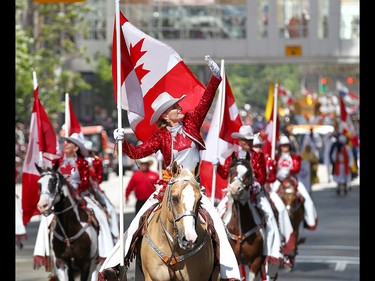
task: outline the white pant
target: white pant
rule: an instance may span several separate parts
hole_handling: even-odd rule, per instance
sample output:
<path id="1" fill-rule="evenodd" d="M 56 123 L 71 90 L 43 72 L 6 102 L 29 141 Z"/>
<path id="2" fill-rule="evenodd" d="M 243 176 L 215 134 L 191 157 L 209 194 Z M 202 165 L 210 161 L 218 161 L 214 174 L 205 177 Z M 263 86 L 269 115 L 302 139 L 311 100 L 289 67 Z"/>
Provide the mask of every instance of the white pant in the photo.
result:
<path id="1" fill-rule="evenodd" d="M 317 215 L 317 213 L 313 202 L 308 191 L 307 190 L 304 184 L 300 181 L 298 181 L 298 185 L 297 188 L 299 193 L 303 196 L 304 200 L 304 219 L 306 226 L 307 224 L 306 228 L 312 230 L 316 229 L 318 220 Z M 271 186 L 271 190 L 276 193 L 278 190 L 280 186 L 280 181 L 276 180 Z"/>
<path id="2" fill-rule="evenodd" d="M 86 200 L 87 204 L 87 208 L 91 208 L 94 212 L 97 219 L 99 223 L 98 247 L 98 249 L 100 258 L 101 257 L 106 258 L 109 253 L 113 247 L 114 245 L 109 223 L 105 212 L 99 207 L 100 205 L 99 203 L 94 201 L 90 196 L 85 196 L 84 199 Z"/>
<path id="3" fill-rule="evenodd" d="M 208 198 L 203 193 L 201 201 L 203 207 L 208 211 L 213 220 L 215 229 L 218 235 L 220 242 L 220 274 L 221 278 L 234 278 L 240 280 L 240 274 L 237 261 L 226 234 L 223 222 L 220 218 L 214 206 Z M 158 200 L 152 197 L 159 192 L 155 191 L 148 199 L 136 215 L 123 235 L 124 247 L 124 253 L 121 255 L 120 244 L 121 241 L 118 241 L 107 258 L 102 265 L 99 271 L 101 272 L 110 267 L 113 267 L 121 263 L 121 262 L 128 252 L 132 238 L 136 230 L 138 229 L 140 217 L 154 204 L 158 202 Z M 136 280 L 141 280 L 136 277 Z"/>

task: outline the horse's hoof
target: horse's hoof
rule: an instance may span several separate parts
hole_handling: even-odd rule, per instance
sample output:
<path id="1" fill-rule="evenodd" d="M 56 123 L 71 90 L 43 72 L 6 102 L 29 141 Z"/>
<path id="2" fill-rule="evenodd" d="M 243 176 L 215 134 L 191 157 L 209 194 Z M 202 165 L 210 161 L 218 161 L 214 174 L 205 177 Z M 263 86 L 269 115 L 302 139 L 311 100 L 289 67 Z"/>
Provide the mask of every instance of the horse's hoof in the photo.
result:
<path id="1" fill-rule="evenodd" d="M 293 265 L 290 263 L 284 263 L 284 270 L 287 272 L 291 272 L 293 268 Z"/>
<path id="2" fill-rule="evenodd" d="M 298 241 L 297 245 L 298 244 L 301 244 L 305 243 L 306 239 L 306 237 L 301 237 Z"/>

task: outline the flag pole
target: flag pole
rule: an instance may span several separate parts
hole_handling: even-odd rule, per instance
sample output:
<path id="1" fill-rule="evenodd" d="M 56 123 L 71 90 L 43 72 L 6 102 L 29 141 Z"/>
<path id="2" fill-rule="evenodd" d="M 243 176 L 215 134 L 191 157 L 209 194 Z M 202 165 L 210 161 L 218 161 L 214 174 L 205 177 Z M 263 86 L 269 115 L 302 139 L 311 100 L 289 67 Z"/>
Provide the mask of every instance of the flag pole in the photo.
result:
<path id="1" fill-rule="evenodd" d="M 219 118 L 218 117 L 219 122 L 218 127 L 216 139 L 216 153 L 214 157 L 218 158 L 219 143 L 218 145 L 219 139 L 220 131 L 222 124 L 224 106 L 225 96 L 225 83 L 226 83 L 225 79 L 224 63 L 224 59 L 222 59 L 221 62 L 221 78 L 222 76 L 221 86 L 219 89 L 219 95 L 217 101 L 220 105 Z M 211 188 L 211 202 L 214 204 L 216 189 L 216 178 L 217 166 L 219 163 L 217 165 L 213 165 L 212 183 Z"/>
<path id="2" fill-rule="evenodd" d="M 69 137 L 70 125 L 70 116 L 69 99 L 69 93 L 66 93 L 65 96 L 65 131 L 64 133 L 65 137 Z"/>
<path id="3" fill-rule="evenodd" d="M 122 129 L 122 112 L 121 103 L 122 105 L 121 98 L 121 53 L 120 34 L 121 30 L 120 21 L 120 0 L 116 0 L 115 10 L 116 24 L 116 55 L 117 77 L 117 101 L 118 129 Z M 120 207 L 119 211 L 120 227 L 120 250 L 123 256 L 124 252 L 124 240 L 122 239 L 122 235 L 124 232 L 124 200 L 123 173 L 122 152 L 123 154 L 122 147 L 122 140 L 118 140 L 118 147 L 117 151 L 119 167 L 119 189 Z M 124 267 L 124 260 L 122 257 L 120 260 L 120 266 Z"/>
<path id="4" fill-rule="evenodd" d="M 277 117 L 278 101 L 278 83 L 276 83 L 275 86 L 274 92 L 273 111 L 273 116 L 272 139 L 271 154 L 271 158 L 274 159 L 275 159 L 276 140 L 277 121 Z"/>
<path id="5" fill-rule="evenodd" d="M 33 71 L 33 79 L 34 91 L 37 90 L 38 85 L 36 73 L 37 72 Z M 40 166 L 43 165 L 44 167 L 43 152 L 43 151 L 39 151 L 38 165 Z M 39 119 L 38 122 L 40 121 Z"/>

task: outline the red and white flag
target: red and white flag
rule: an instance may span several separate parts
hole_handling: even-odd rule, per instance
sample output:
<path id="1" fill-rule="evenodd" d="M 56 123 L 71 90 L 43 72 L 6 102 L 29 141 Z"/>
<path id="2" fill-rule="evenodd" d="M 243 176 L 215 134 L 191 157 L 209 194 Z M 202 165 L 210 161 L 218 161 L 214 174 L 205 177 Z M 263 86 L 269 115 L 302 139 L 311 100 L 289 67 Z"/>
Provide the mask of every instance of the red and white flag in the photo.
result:
<path id="1" fill-rule="evenodd" d="M 207 196 L 212 197 L 212 180 L 214 173 L 214 167 L 211 162 L 219 159 L 221 164 L 224 164 L 225 159 L 230 156 L 233 151 L 238 151 L 238 140 L 232 138 L 231 135 L 234 132 L 238 132 L 242 124 L 238 109 L 229 83 L 225 73 L 221 77 L 226 77 L 222 81 L 219 87 L 220 91 L 217 100 L 210 127 L 205 141 L 206 145 L 206 150 L 202 151 L 201 158 L 200 179 L 202 184 L 206 190 Z M 223 196 L 222 190 L 227 187 L 227 180 L 220 177 L 218 173 L 216 173 L 216 184 L 214 198 L 221 200 Z M 223 63 L 221 68 L 223 72 Z M 225 87 L 222 87 L 224 83 Z"/>
<path id="2" fill-rule="evenodd" d="M 293 96 L 291 92 L 286 88 L 280 85 L 278 87 L 278 93 L 279 97 L 283 100 L 284 104 L 290 106 L 288 105 L 293 105 L 295 101 Z"/>
<path id="3" fill-rule="evenodd" d="M 336 84 L 336 88 L 337 90 L 344 99 L 347 102 L 352 105 L 354 105 L 358 106 L 359 104 L 359 96 L 352 92 L 343 84 L 339 81 L 337 81 Z"/>
<path id="4" fill-rule="evenodd" d="M 23 220 L 25 226 L 30 220 L 32 216 L 41 214 L 37 208 L 37 203 L 39 200 L 39 187 L 37 182 L 40 177 L 40 175 L 35 166 L 41 159 L 41 152 L 43 155 L 43 160 L 46 166 L 50 165 L 51 156 L 56 155 L 58 145 L 55 131 L 38 97 L 38 87 L 35 72 L 34 75 L 34 103 L 32 111 L 30 126 L 30 131 L 28 147 L 23 167 L 22 182 L 22 198 Z"/>
<path id="5" fill-rule="evenodd" d="M 67 120 L 66 124 L 68 129 L 68 136 L 70 136 L 74 133 L 81 134 L 81 127 L 79 122 L 74 112 L 71 100 L 69 98 L 69 107 L 67 107 L 67 110 L 66 114 Z"/>
<path id="6" fill-rule="evenodd" d="M 151 105 L 158 95 L 166 91 L 173 97 L 180 97 L 184 94 L 188 95 L 180 104 L 185 111 L 192 110 L 198 102 L 203 94 L 205 87 L 194 75 L 174 49 L 146 34 L 131 24 L 120 11 L 120 20 L 121 32 L 120 36 L 121 64 L 121 106 L 127 113 L 130 125 L 139 140 L 144 141 L 150 137 L 153 131 L 157 129 L 156 124 L 150 125 L 150 119 L 154 112 Z M 112 68 L 112 75 L 114 86 L 115 99 L 117 103 L 117 61 L 116 28 L 116 21 L 115 21 L 113 37 Z"/>

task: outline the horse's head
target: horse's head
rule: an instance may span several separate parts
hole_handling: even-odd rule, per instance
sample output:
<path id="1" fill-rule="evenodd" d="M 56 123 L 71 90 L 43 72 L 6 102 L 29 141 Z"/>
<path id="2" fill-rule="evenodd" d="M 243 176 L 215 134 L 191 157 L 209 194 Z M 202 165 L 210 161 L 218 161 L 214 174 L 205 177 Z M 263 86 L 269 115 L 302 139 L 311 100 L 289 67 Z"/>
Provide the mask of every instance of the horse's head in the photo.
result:
<path id="1" fill-rule="evenodd" d="M 234 153 L 232 155 L 232 161 L 229 168 L 229 175 L 228 180 L 229 184 L 228 189 L 230 195 L 236 200 L 247 199 L 243 201 L 246 201 L 249 197 L 250 187 L 253 182 L 253 172 L 252 168 L 250 164 L 250 156 L 248 152 L 246 155 L 246 159 L 237 159 Z"/>
<path id="2" fill-rule="evenodd" d="M 51 168 L 39 167 L 36 163 L 35 165 L 40 175 L 40 179 L 38 181 L 40 198 L 37 204 L 38 209 L 43 215 L 47 216 L 54 211 L 54 205 L 61 200 L 62 192 L 61 188 L 62 184 L 61 182 L 64 177 L 57 171 L 58 165 L 56 164 Z"/>
<path id="3" fill-rule="evenodd" d="M 298 184 L 295 178 L 294 178 L 290 176 L 285 179 L 281 181 L 279 190 L 282 192 L 281 197 L 285 205 L 288 212 L 289 216 L 291 216 L 294 208 L 293 208 L 297 203 L 297 186 Z"/>
<path id="4" fill-rule="evenodd" d="M 183 249 L 189 249 L 193 248 L 198 236 L 196 232 L 196 220 L 202 195 L 200 191 L 200 185 L 198 181 L 199 173 L 199 162 L 196 166 L 193 171 L 186 169 L 181 169 L 175 161 L 172 165 L 172 176 L 170 180 L 162 203 L 167 205 L 169 211 L 167 215 L 169 220 L 177 231 L 179 246 Z"/>

